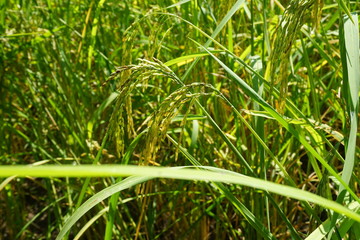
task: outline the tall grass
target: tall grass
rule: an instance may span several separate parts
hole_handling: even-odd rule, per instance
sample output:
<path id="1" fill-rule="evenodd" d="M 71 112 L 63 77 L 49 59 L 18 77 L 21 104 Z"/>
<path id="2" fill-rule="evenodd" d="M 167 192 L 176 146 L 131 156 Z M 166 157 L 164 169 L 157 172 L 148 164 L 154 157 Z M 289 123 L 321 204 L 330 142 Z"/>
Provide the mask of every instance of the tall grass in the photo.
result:
<path id="1" fill-rule="evenodd" d="M 359 86 L 359 59 L 358 2 L 341 0 L 267 1 L 263 0 L 195 1 L 20 1 L 0 1 L 1 81 L 0 96 L 0 173 L 1 235 L 5 239 L 287 239 L 360 239 L 358 114 Z"/>

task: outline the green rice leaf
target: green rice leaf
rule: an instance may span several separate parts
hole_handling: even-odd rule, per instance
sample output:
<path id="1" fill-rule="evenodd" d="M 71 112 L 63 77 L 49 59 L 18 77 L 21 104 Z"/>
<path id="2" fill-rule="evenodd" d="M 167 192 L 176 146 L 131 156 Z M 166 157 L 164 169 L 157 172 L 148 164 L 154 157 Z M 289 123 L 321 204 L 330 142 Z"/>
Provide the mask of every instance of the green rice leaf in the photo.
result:
<path id="1" fill-rule="evenodd" d="M 99 166 L 90 165 L 72 166 L 39 166 L 35 167 L 31 166 L 0 166 L 0 177 L 8 177 L 15 174 L 19 177 L 33 176 L 31 177 L 99 177 L 122 176 L 132 176 L 114 185 L 103 190 L 89 199 L 80 207 L 75 212 L 66 222 L 59 234 L 56 240 L 60 240 L 77 220 L 93 207 L 97 204 L 115 193 L 149 180 L 153 178 L 161 178 L 178 179 L 196 181 L 207 181 L 220 182 L 228 184 L 236 184 L 274 193 L 287 197 L 314 203 L 348 217 L 356 221 L 360 222 L 360 214 L 357 213 L 335 202 L 306 191 L 280 184 L 275 183 L 229 171 L 212 167 L 205 170 L 186 169 L 183 167 L 160 167 L 138 166 L 105 165 Z M 201 168 L 199 165 L 195 168 Z"/>
<path id="2" fill-rule="evenodd" d="M 349 9 L 346 5 L 346 4 L 344 0 L 336 0 L 341 9 L 345 12 L 351 21 L 353 23 L 357 23 L 357 21 L 352 18 L 352 15 Z"/>
<path id="3" fill-rule="evenodd" d="M 167 9 L 179 6 L 186 3 L 192 1 L 190 0 L 182 0 L 178 2 L 167 7 Z"/>
<path id="4" fill-rule="evenodd" d="M 331 219 L 327 219 L 329 220 L 324 221 L 321 225 L 308 236 L 305 240 L 317 240 L 322 239 L 333 229 L 331 221 Z M 341 237 L 343 237 L 348 231 L 349 226 L 351 226 L 355 223 L 357 223 L 353 220 L 342 216 L 337 219 L 336 224 L 340 225 L 339 226 L 338 229 L 340 233 Z M 353 202 L 348 206 L 350 210 L 351 210 L 358 213 L 360 212 L 360 204 L 357 202 Z"/>
<path id="5" fill-rule="evenodd" d="M 346 81 L 345 88 L 348 87 L 344 92 L 348 107 L 350 111 L 350 127 L 349 138 L 346 145 L 346 150 L 345 163 L 342 177 L 345 183 L 349 183 L 353 170 L 356 160 L 355 156 L 356 146 L 357 125 L 358 119 L 358 111 L 359 91 L 360 81 L 359 42 L 359 35 L 358 18 L 357 14 L 353 14 L 352 17 L 355 22 L 355 24 L 346 16 L 344 20 L 344 38 L 342 42 L 345 44 L 345 51 L 341 55 L 343 63 L 345 63 L 344 70 L 344 81 Z M 345 188 L 340 187 L 340 191 Z"/>
<path id="6" fill-rule="evenodd" d="M 176 58 L 164 63 L 164 65 L 168 66 L 168 67 L 176 64 L 178 67 L 194 61 L 196 58 L 204 56 L 208 56 L 208 53 L 194 53 L 196 54 L 185 55 L 187 56 L 182 56 L 178 58 Z M 224 51 L 218 50 L 216 51 L 210 51 L 213 53 L 219 53 Z"/>

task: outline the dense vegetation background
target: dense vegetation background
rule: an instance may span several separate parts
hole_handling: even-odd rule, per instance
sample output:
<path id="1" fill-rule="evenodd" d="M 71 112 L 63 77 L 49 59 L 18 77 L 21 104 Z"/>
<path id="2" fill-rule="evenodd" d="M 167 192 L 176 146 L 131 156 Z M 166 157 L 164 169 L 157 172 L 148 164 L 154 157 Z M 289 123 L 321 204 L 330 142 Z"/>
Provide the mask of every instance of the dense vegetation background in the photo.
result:
<path id="1" fill-rule="evenodd" d="M 358 17 L 359 1 L 303 0 L 299 1 L 253 0 L 132 1 L 92 0 L 40 1 L 2 0 L 0 6 L 0 159 L 1 165 L 51 165 L 118 164 L 169 166 L 186 166 L 199 165 L 215 167 L 304 190 L 337 202 L 359 213 L 359 145 L 356 145 L 358 108 L 359 64 Z M 309 239 L 320 239 L 325 235 L 331 239 L 360 239 L 360 223 L 318 205 L 239 185 L 169 179 L 154 179 L 119 192 L 86 211 L 64 238 L 76 239 L 171 239 L 303 239 L 313 233 Z M 0 239 L 54 239 L 69 218 L 84 201 L 103 189 L 121 181 L 121 178 L 21 178 L 10 177 L 2 179 L 0 186 Z"/>

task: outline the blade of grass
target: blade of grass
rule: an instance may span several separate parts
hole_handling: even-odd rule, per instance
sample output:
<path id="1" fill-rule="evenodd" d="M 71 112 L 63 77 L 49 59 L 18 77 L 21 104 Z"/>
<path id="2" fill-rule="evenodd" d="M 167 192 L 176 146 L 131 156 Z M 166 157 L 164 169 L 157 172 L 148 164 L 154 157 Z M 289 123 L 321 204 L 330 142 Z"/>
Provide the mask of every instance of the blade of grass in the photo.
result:
<path id="1" fill-rule="evenodd" d="M 301 38 L 301 42 L 303 51 L 303 56 L 307 70 L 308 74 L 308 81 L 310 86 L 311 96 L 312 100 L 314 105 L 312 109 L 314 113 L 314 119 L 319 122 L 320 122 L 320 110 L 318 96 L 316 92 L 316 88 L 315 83 L 312 66 L 311 66 L 309 57 L 307 51 L 305 43 L 303 39 L 304 38 Z"/>
<path id="2" fill-rule="evenodd" d="M 355 20 L 355 24 L 347 17 L 345 17 L 344 22 L 344 36 L 341 35 L 339 36 L 345 38 L 341 41 L 345 44 L 345 52 L 341 55 L 343 63 L 347 63 L 344 65 L 344 81 L 346 81 L 345 87 L 347 87 L 344 92 L 345 94 L 344 98 L 345 98 L 349 111 L 350 119 L 350 127 L 349 138 L 346 144 L 346 150 L 345 163 L 343 171 L 342 177 L 345 183 L 349 183 L 353 170 L 356 160 L 355 154 L 356 148 L 357 123 L 358 121 L 358 113 L 359 91 L 360 81 L 359 42 L 359 35 L 358 18 L 357 14 L 353 14 L 351 18 Z M 340 186 L 340 191 L 344 190 L 344 188 Z"/>
<path id="3" fill-rule="evenodd" d="M 178 67 L 188 63 L 192 62 L 196 59 L 203 56 L 207 56 L 209 54 L 202 52 L 201 53 L 197 53 L 184 56 L 183 56 L 176 58 L 164 63 L 165 66 L 169 66 L 168 67 L 176 64 Z M 213 51 L 211 52 L 217 53 L 224 52 L 222 51 Z"/>
<path id="4" fill-rule="evenodd" d="M 68 219 L 63 228 L 57 239 L 61 239 L 74 223 L 91 208 L 108 197 L 117 192 L 153 178 L 160 178 L 179 179 L 195 181 L 211 181 L 232 184 L 236 184 L 271 192 L 283 196 L 314 203 L 341 214 L 360 222 L 360 215 L 336 202 L 319 196 L 309 192 L 291 187 L 240 174 L 230 171 L 213 167 L 204 167 L 196 166 L 196 168 L 202 168 L 207 170 L 184 169 L 184 167 L 160 167 L 138 166 L 105 165 L 99 166 L 90 165 L 72 166 L 40 166 L 36 167 L 30 166 L 0 166 L 0 177 L 8 177 L 14 175 L 21 177 L 31 176 L 34 177 L 99 177 L 122 176 L 132 176 L 117 184 L 111 186 L 103 190 L 89 199 Z"/>
<path id="5" fill-rule="evenodd" d="M 87 222 L 76 235 L 73 240 L 79 240 L 87 229 L 97 220 L 104 215 L 109 211 L 109 207 L 106 207 L 100 211 L 88 221 Z"/>
<path id="6" fill-rule="evenodd" d="M 336 0 L 341 9 L 345 12 L 353 24 L 355 24 L 356 23 L 357 25 L 357 21 L 354 21 L 353 17 L 352 19 L 352 15 L 349 9 L 346 5 L 345 1 L 343 0 Z"/>
<path id="7" fill-rule="evenodd" d="M 100 15 L 101 10 L 105 2 L 105 0 L 100 0 L 97 6 L 97 8 L 95 12 L 95 16 L 93 22 L 93 26 L 91 32 L 91 37 L 90 44 L 88 52 L 87 60 L 87 64 L 86 77 L 89 79 L 92 66 L 92 62 L 96 40 L 97 33 Z"/>
<path id="8" fill-rule="evenodd" d="M 308 236 L 305 240 L 314 240 L 323 239 L 331 230 L 332 232 L 333 227 L 330 219 L 329 219 L 325 221 L 322 224 Z M 341 234 L 343 232 L 347 233 L 347 229 L 345 231 L 344 228 L 349 228 L 348 227 L 348 225 L 356 223 L 354 220 L 348 218 L 342 217 L 341 217 L 337 219 L 336 224 L 339 224 L 338 230 L 339 230 L 341 237 L 344 237 L 345 234 Z M 350 210 L 351 210 L 358 213 L 360 212 L 360 204 L 357 202 L 353 202 L 348 206 Z"/>
<path id="9" fill-rule="evenodd" d="M 343 89 L 343 96 L 347 105 L 350 118 L 350 125 L 349 136 L 345 144 L 346 149 L 345 162 L 343 170 L 342 179 L 345 183 L 349 184 L 353 171 L 356 160 L 356 154 L 355 156 L 356 146 L 357 125 L 358 119 L 358 106 L 360 79 L 359 80 L 360 73 L 359 50 L 359 37 L 358 18 L 357 14 L 352 15 L 356 21 L 355 25 L 353 21 L 350 21 L 349 17 L 345 16 L 343 20 L 343 28 L 340 29 L 341 54 L 341 58 L 343 65 L 343 74 L 344 78 Z M 337 202 L 342 203 L 346 197 L 346 193 L 344 186 L 340 185 L 339 190 L 340 194 L 338 195 Z M 335 224 L 340 214 L 334 213 L 331 223 L 331 228 L 336 227 Z"/>
<path id="10" fill-rule="evenodd" d="M 182 0 L 178 2 L 167 7 L 165 8 L 167 9 L 182 5 L 183 4 L 184 4 L 191 1 L 192 0 Z"/>
<path id="11" fill-rule="evenodd" d="M 258 168 L 259 175 L 262 179 L 266 180 L 267 176 L 266 177 L 267 170 L 266 166 L 268 166 L 265 161 L 265 150 L 261 143 L 265 141 L 265 129 L 264 118 L 258 117 L 254 117 L 254 125 L 257 133 L 259 137 L 263 141 L 258 141 L 257 152 L 258 158 L 257 156 L 258 161 L 253 165 L 258 166 Z M 268 201 L 268 197 L 263 198 L 259 197 L 255 199 L 259 202 L 255 205 L 262 206 L 262 207 L 254 207 L 259 212 L 258 215 L 263 215 L 263 207 L 267 208 L 266 209 L 266 215 L 268 222 L 268 228 L 271 229 L 270 222 L 270 217 Z M 261 96 L 263 95 L 264 85 L 262 80 L 255 75 L 252 75 L 252 81 L 255 91 Z M 263 71 L 263 67 L 262 62 L 259 56 L 252 56 L 251 63 L 252 67 L 260 73 Z M 258 103 L 256 101 L 254 104 L 254 110 L 262 110 Z M 253 11 L 253 5 L 251 10 Z M 253 12 L 252 13 L 252 19 L 253 17 Z M 252 22 L 253 25 L 253 19 Z"/>

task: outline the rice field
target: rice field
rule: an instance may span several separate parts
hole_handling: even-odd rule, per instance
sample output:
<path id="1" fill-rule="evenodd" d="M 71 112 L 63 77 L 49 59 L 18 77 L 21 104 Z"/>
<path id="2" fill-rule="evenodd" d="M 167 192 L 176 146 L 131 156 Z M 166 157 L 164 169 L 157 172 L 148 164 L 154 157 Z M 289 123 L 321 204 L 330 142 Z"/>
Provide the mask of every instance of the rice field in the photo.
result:
<path id="1" fill-rule="evenodd" d="M 360 239 L 360 148 L 358 127 L 360 78 L 359 17 L 360 1 L 336 0 L 165 0 L 161 1 L 111 0 L 36 0 L 30 1 L 0 0 L 0 239 L 267 239 Z"/>

